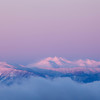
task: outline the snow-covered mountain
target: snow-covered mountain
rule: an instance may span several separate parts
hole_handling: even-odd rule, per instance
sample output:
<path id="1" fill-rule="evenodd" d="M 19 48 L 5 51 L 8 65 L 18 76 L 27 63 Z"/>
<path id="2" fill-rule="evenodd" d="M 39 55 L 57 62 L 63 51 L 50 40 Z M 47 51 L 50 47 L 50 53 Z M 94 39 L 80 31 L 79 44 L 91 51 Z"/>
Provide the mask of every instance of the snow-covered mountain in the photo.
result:
<path id="1" fill-rule="evenodd" d="M 78 60 L 72 61 L 65 59 L 61 57 L 50 57 L 46 58 L 36 63 L 28 65 L 30 67 L 42 67 L 55 68 L 64 68 L 77 67 L 99 67 L 100 65 L 100 61 L 90 60 L 91 59 L 81 60 L 82 59 Z"/>
<path id="2" fill-rule="evenodd" d="M 7 62 L 0 62 L 0 83 L 4 83 L 8 85 L 13 83 L 14 81 L 18 79 L 18 80 L 24 78 L 29 77 L 30 75 L 34 75 L 33 74 L 25 70 L 21 70 L 17 69 L 18 68 L 14 66 L 6 63 Z"/>
<path id="3" fill-rule="evenodd" d="M 80 60 L 72 61 L 65 59 L 61 57 L 50 57 L 46 58 L 38 62 L 31 64 L 25 65 L 27 66 L 19 65 L 14 66 L 9 64 L 8 64 L 5 62 L 0 62 L 0 83 L 3 83 L 10 84 L 16 81 L 16 80 L 20 80 L 24 78 L 28 78 L 32 76 L 35 77 L 53 78 L 60 77 L 69 77 L 73 80 L 80 82 L 84 82 L 84 83 L 100 80 L 100 62 L 98 61 L 88 59 L 84 60 Z"/>
<path id="4" fill-rule="evenodd" d="M 25 67 L 34 68 L 36 67 L 37 68 L 51 70 L 60 72 L 65 73 L 73 73 L 77 72 L 82 71 L 86 73 L 92 72 L 93 73 L 100 72 L 100 61 L 90 60 L 91 59 L 81 60 L 82 59 L 74 61 L 70 61 L 61 57 L 50 57 L 46 58 L 36 63 L 30 64 Z"/>

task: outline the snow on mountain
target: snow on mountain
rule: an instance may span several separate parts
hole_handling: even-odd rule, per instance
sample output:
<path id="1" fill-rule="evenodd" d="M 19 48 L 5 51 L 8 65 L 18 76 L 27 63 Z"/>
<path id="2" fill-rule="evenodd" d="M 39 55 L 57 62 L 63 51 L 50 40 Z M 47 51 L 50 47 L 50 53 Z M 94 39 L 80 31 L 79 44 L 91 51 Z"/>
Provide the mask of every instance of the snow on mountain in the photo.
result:
<path id="1" fill-rule="evenodd" d="M 14 66 L 10 65 L 5 62 L 0 62 L 0 68 L 14 68 Z"/>
<path id="2" fill-rule="evenodd" d="M 5 74 L 14 70 L 14 66 L 10 65 L 5 62 L 0 62 L 0 75 L 5 73 Z"/>
<path id="3" fill-rule="evenodd" d="M 98 61 L 88 59 L 84 60 L 80 60 L 72 61 L 65 59 L 61 57 L 49 57 L 47 58 L 46 58 L 38 62 L 24 66 L 22 65 L 18 65 L 14 66 L 6 63 L 7 62 L 0 62 L 0 83 L 3 82 L 8 83 L 6 84 L 11 84 L 13 82 L 17 79 L 21 79 L 30 77 L 31 76 L 35 76 L 47 78 L 52 77 L 50 78 L 61 77 L 69 77 L 73 79 L 73 80 L 80 81 L 84 81 L 86 82 L 91 81 L 100 80 L 100 62 Z"/>
<path id="4" fill-rule="evenodd" d="M 26 77 L 30 77 L 29 76 L 33 74 L 25 70 L 16 69 L 18 68 L 14 66 L 6 63 L 7 62 L 0 62 L 0 83 L 10 84 L 14 82 L 16 80 L 21 78 L 21 79 Z"/>
<path id="5" fill-rule="evenodd" d="M 71 63 L 71 62 L 67 60 L 60 57 L 56 57 L 52 58 L 53 57 L 49 57 L 45 59 L 44 59 L 39 62 L 36 63 L 30 66 L 44 67 L 46 67 L 53 68 L 51 67 L 57 68 L 62 67 L 67 63 Z"/>
<path id="6" fill-rule="evenodd" d="M 60 68 L 65 67 L 66 64 L 69 65 L 71 64 L 71 61 L 64 59 L 61 57 L 50 57 L 46 58 L 36 63 L 30 64 L 26 66 L 29 67 L 39 67 L 42 68 L 40 67 L 53 68 Z"/>
<path id="7" fill-rule="evenodd" d="M 100 61 L 90 60 L 91 59 L 81 60 L 82 59 L 74 61 L 70 61 L 61 57 L 49 57 L 47 58 L 46 58 L 36 63 L 27 65 L 26 67 L 32 68 L 36 67 L 37 68 L 43 69 L 56 71 L 66 73 L 72 73 L 81 71 L 88 72 L 88 73 L 91 72 L 95 73 L 96 72 L 100 72 L 100 67 L 99 69 L 100 65 Z"/>
<path id="8" fill-rule="evenodd" d="M 100 61 L 90 60 L 91 59 L 81 60 L 82 59 L 74 61 L 70 61 L 61 57 L 49 57 L 47 58 L 46 58 L 36 63 L 30 64 L 26 66 L 29 67 L 38 67 L 42 68 L 40 67 L 53 68 L 65 68 L 78 67 L 99 67 L 100 65 Z"/>
<path id="9" fill-rule="evenodd" d="M 73 62 L 73 64 L 75 64 L 79 66 L 82 66 L 85 67 L 83 66 L 88 67 L 96 67 L 100 66 L 100 61 L 90 60 L 91 59 L 87 59 L 85 60 L 78 60 Z"/>
<path id="10" fill-rule="evenodd" d="M 30 64 L 26 66 L 22 66 L 28 68 L 30 68 L 32 70 L 34 70 L 40 73 L 44 76 L 53 77 L 51 78 L 60 77 L 69 77 L 73 80 L 78 82 L 87 83 L 95 81 L 100 81 L 100 62 L 98 61 L 88 59 L 84 60 L 79 59 L 81 60 L 71 61 L 67 60 L 61 57 L 49 57 L 47 58 L 42 60 L 36 63 Z"/>

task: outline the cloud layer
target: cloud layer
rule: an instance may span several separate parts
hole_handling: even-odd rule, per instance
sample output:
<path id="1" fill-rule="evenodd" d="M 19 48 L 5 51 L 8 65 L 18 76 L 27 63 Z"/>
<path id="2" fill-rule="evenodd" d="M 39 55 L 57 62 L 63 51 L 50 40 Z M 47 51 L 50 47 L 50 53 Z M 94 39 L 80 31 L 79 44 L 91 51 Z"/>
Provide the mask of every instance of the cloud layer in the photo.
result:
<path id="1" fill-rule="evenodd" d="M 0 87 L 0 99 L 3 100 L 100 100 L 100 94 L 99 96 L 100 91 L 100 87 L 99 86 L 100 82 L 97 82 L 89 84 L 79 84 L 74 82 L 68 78 L 58 78 L 54 80 L 50 80 L 41 78 L 34 78 L 32 77 L 31 79 L 27 81 L 28 80 L 24 80 L 22 84 L 18 85 L 19 84 L 15 84 L 9 87 Z"/>

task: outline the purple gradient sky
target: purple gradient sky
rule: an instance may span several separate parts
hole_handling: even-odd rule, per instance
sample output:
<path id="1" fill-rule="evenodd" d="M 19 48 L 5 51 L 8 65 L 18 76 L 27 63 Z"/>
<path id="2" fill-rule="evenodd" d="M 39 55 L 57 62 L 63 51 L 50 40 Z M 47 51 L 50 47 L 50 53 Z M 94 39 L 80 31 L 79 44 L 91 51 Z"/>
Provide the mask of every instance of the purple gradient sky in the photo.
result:
<path id="1" fill-rule="evenodd" d="M 13 62 L 27 62 L 44 57 L 53 56 L 60 56 L 65 57 L 70 59 L 74 59 L 83 58 L 83 59 L 88 58 L 100 60 L 100 0 L 0 0 L 0 60 L 8 61 Z"/>

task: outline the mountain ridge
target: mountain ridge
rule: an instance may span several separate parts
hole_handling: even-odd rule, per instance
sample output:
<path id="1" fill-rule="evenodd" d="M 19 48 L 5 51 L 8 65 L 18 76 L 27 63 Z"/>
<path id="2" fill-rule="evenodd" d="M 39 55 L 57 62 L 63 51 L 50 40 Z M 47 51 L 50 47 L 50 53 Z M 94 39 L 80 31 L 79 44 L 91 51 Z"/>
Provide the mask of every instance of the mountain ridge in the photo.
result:
<path id="1" fill-rule="evenodd" d="M 24 78 L 37 77 L 50 78 L 65 77 L 69 77 L 73 80 L 78 82 L 82 82 L 86 83 L 94 81 L 100 80 L 100 62 L 98 61 L 88 59 L 84 60 L 80 60 L 72 61 L 65 59 L 61 57 L 50 57 L 46 58 L 38 62 L 31 64 L 24 66 L 26 65 L 18 65 L 14 66 L 9 64 L 5 62 L 0 62 L 0 82 L 3 83 L 10 84 L 14 82 L 16 80 L 22 79 Z"/>

